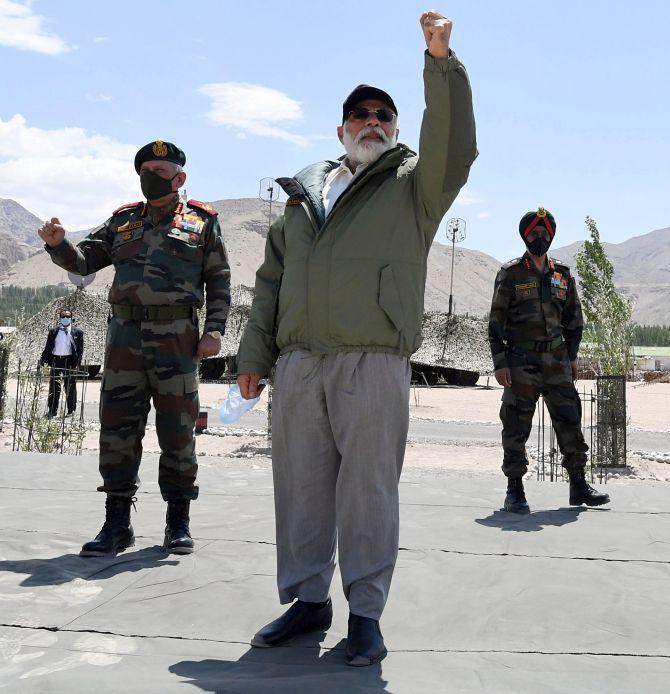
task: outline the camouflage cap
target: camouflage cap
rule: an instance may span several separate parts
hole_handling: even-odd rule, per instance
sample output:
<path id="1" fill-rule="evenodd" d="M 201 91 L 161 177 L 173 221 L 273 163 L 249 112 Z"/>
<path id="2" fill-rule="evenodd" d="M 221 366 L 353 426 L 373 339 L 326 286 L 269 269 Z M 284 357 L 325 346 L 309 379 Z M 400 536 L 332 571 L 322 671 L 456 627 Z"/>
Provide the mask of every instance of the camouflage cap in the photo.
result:
<path id="1" fill-rule="evenodd" d="M 531 211 L 526 213 L 521 219 L 519 223 L 519 232 L 524 241 L 529 233 L 537 226 L 544 226 L 550 234 L 550 240 L 553 240 L 556 232 L 556 224 L 553 215 L 541 206 L 537 211 Z"/>
<path id="2" fill-rule="evenodd" d="M 143 146 L 136 154 L 134 162 L 136 172 L 139 174 L 142 163 L 152 160 L 160 160 L 172 162 L 183 167 L 186 161 L 185 153 L 175 145 L 173 143 L 157 140 Z"/>

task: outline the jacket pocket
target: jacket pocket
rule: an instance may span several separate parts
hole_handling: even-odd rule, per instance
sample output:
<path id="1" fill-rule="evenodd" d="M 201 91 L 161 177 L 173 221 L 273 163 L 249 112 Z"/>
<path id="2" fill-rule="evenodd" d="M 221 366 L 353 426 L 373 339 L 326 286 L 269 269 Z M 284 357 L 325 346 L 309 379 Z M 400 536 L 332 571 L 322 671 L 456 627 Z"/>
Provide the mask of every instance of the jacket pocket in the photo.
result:
<path id="1" fill-rule="evenodd" d="M 134 371 L 116 371 L 104 369 L 103 374 L 101 388 L 102 391 L 117 391 L 117 395 L 127 394 L 139 387 L 142 383 L 142 375 Z"/>
<path id="2" fill-rule="evenodd" d="M 138 256 L 142 247 L 144 230 L 140 228 L 138 231 L 119 234 L 115 237 L 112 246 L 112 254 L 114 262 L 122 262 L 130 258 Z"/>
<path id="3" fill-rule="evenodd" d="M 405 326 L 405 316 L 400 293 L 398 289 L 392 266 L 388 265 L 381 269 L 379 292 L 379 305 L 398 331 L 401 332 Z"/>

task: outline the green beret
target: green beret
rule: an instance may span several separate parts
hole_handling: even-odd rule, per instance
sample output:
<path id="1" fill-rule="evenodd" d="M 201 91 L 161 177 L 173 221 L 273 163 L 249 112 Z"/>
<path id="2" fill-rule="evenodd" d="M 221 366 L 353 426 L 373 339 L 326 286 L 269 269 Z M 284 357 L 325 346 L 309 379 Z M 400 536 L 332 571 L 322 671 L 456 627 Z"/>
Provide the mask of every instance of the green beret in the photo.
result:
<path id="1" fill-rule="evenodd" d="M 556 232 L 556 224 L 553 215 L 548 211 L 541 207 L 536 211 L 531 211 L 526 213 L 521 219 L 519 223 L 519 232 L 524 239 L 536 226 L 544 226 L 548 231 L 552 240 Z"/>
<path id="2" fill-rule="evenodd" d="M 184 166 L 186 159 L 184 152 L 175 145 L 169 142 L 157 140 L 142 147 L 137 153 L 135 157 L 134 163 L 136 171 L 139 174 L 142 163 L 152 160 L 168 161 L 181 166 Z"/>

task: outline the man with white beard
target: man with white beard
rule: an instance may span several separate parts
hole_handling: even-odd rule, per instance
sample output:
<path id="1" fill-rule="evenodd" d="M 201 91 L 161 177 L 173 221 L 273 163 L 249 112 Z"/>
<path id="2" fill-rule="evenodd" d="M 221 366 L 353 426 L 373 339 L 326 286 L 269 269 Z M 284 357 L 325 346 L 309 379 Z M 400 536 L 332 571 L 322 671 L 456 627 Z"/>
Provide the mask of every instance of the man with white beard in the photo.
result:
<path id="1" fill-rule="evenodd" d="M 347 153 L 341 160 L 318 162 L 291 178 L 277 179 L 289 196 L 284 213 L 275 221 L 267 237 L 265 260 L 258 271 L 251 314 L 238 353 L 238 381 L 243 398 L 255 398 L 278 358 L 273 405 L 273 455 L 279 596 L 282 604 L 294 602 L 288 611 L 255 634 L 251 645 L 271 648 L 305 632 L 325 630 L 331 626 L 332 608 L 329 593 L 337 542 L 342 579 L 349 610 L 346 662 L 357 667 L 378 662 L 387 653 L 378 623 L 386 602 L 398 551 L 399 523 L 398 483 L 403 463 L 409 417 L 410 356 L 420 345 L 427 256 L 440 221 L 466 181 L 477 152 L 471 92 L 465 69 L 448 47 L 452 23 L 438 12 L 426 12 L 419 18 L 426 43 L 424 78 L 426 104 L 418 154 L 398 142 L 397 106 L 386 91 L 362 84 L 345 99 L 338 135 Z"/>

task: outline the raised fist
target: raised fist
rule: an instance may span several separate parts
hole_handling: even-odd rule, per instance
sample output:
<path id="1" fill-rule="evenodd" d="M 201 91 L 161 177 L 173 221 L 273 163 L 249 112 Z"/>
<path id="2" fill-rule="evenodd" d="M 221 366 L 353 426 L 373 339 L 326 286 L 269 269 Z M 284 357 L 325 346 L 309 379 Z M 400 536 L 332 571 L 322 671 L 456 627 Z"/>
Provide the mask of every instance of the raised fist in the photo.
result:
<path id="1" fill-rule="evenodd" d="M 422 14 L 420 18 L 420 23 L 423 30 L 428 52 L 435 58 L 444 58 L 449 56 L 449 41 L 452 28 L 452 22 L 447 18 L 438 12 L 431 10 Z"/>
<path id="2" fill-rule="evenodd" d="M 61 224 L 59 219 L 55 217 L 48 221 L 38 230 L 38 234 L 47 245 L 53 248 L 61 244 L 65 237 L 65 230 Z"/>

